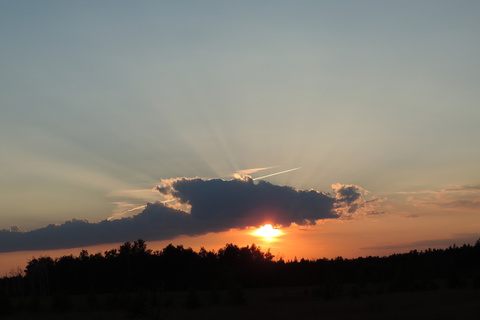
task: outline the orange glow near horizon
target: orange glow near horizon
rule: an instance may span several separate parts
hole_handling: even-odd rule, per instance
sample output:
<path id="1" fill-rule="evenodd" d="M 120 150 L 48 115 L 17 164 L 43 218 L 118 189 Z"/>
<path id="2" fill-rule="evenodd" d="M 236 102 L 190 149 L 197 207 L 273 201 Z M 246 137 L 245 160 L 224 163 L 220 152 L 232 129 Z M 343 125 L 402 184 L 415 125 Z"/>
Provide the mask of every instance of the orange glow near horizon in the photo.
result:
<path id="1" fill-rule="evenodd" d="M 267 224 L 265 225 L 264 225 L 259 228 L 254 232 L 252 234 L 259 237 L 263 237 L 264 239 L 268 241 L 272 241 L 273 239 L 274 238 L 284 234 L 281 230 L 274 228 L 271 224 Z"/>

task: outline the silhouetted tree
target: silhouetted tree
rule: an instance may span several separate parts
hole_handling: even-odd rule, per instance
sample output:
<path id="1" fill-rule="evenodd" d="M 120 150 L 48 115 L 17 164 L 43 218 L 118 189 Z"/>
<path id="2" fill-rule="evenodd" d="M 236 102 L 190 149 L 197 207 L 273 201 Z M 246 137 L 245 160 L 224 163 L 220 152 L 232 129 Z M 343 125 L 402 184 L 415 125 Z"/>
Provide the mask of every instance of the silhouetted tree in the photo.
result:
<path id="1" fill-rule="evenodd" d="M 0 280 L 0 289 L 8 296 L 29 295 L 32 302 L 36 296 L 55 294 L 77 294 L 123 292 L 125 297 L 119 296 L 118 302 L 134 292 L 152 292 L 196 289 L 197 290 L 211 290 L 211 303 L 219 303 L 219 292 L 226 291 L 230 301 L 242 301 L 243 288 L 281 286 L 309 285 L 318 288 L 314 292 L 328 299 L 342 294 L 342 288 L 347 284 L 353 290 L 348 290 L 354 297 L 363 294 L 369 283 L 379 288 L 387 288 L 391 291 L 406 291 L 435 290 L 439 283 L 444 283 L 450 288 L 460 288 L 466 286 L 480 287 L 480 240 L 473 246 L 467 244 L 460 246 L 453 245 L 446 249 L 428 249 L 424 251 L 413 250 L 403 254 L 394 254 L 387 257 L 369 257 L 353 259 L 342 258 L 309 260 L 305 259 L 286 261 L 282 259 L 275 260 L 269 249 L 265 252 L 254 244 L 243 247 L 230 243 L 216 251 L 208 251 L 202 247 L 198 253 L 181 245 L 168 244 L 164 249 L 157 251 L 149 250 L 145 241 L 138 239 L 137 241 L 124 243 L 117 249 L 108 250 L 103 253 L 90 254 L 84 249 L 77 256 L 69 255 L 54 259 L 50 257 L 31 258 L 25 269 L 25 274 L 13 274 Z M 167 294 L 162 294 L 162 299 L 166 301 Z"/>

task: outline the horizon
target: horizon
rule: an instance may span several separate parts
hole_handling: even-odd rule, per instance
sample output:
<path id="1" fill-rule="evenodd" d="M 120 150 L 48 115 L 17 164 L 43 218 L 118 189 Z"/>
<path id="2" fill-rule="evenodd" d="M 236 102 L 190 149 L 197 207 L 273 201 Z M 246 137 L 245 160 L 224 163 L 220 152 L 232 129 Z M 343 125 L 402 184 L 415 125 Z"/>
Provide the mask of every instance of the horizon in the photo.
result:
<path id="1" fill-rule="evenodd" d="M 263 252 L 269 251 L 273 256 L 273 261 L 278 261 L 281 259 L 287 262 L 299 261 L 303 259 L 313 261 L 324 259 L 333 260 L 339 258 L 354 260 L 361 258 L 373 257 L 384 258 L 399 254 L 407 254 L 417 250 L 420 253 L 430 250 L 444 250 L 455 247 L 459 248 L 465 245 L 474 247 L 480 239 L 480 237 L 474 241 L 457 239 L 456 240 L 461 242 L 455 242 L 448 244 L 449 239 L 444 239 L 445 244 L 435 243 L 418 243 L 416 248 L 412 245 L 394 249 L 390 248 L 378 249 L 375 254 L 361 254 L 357 255 L 353 254 L 341 255 L 336 251 L 332 251 L 322 256 L 309 257 L 296 254 L 303 251 L 291 251 L 286 254 L 279 251 L 274 251 L 276 247 L 269 246 L 279 240 L 266 240 L 261 236 L 255 236 L 257 241 L 241 243 L 227 242 L 220 244 L 218 237 L 212 237 L 206 234 L 207 245 L 200 245 L 198 239 L 182 236 L 172 240 L 156 241 L 145 241 L 146 248 L 153 251 L 162 251 L 166 246 L 173 245 L 174 247 L 181 246 L 187 249 L 191 249 L 197 253 L 203 248 L 208 251 L 218 253 L 219 249 L 225 248 L 229 244 L 235 245 L 240 248 L 254 245 Z M 19 270 L 23 273 L 29 261 L 43 257 L 49 257 L 55 260 L 67 256 L 79 257 L 82 251 L 86 250 L 89 255 L 101 254 L 104 255 L 108 250 L 117 249 L 126 243 L 114 243 L 85 247 L 57 249 L 52 250 L 19 251 L 13 252 L 1 253 L 2 259 L 2 263 L 0 266 L 0 277 L 7 277 L 18 274 Z M 252 228 L 244 233 L 244 235 L 254 235 L 256 230 Z M 144 239 L 135 239 L 137 240 L 125 241 L 132 243 L 135 241 Z M 24 263 L 17 263 L 22 259 Z M 245 239 L 245 237 L 241 237 L 238 239 Z"/>

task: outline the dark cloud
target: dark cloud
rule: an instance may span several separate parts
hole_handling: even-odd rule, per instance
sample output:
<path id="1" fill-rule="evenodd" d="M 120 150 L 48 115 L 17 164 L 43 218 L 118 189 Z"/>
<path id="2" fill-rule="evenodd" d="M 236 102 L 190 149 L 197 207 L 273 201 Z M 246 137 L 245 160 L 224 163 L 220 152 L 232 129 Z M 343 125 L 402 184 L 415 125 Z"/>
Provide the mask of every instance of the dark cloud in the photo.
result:
<path id="1" fill-rule="evenodd" d="M 130 241 L 140 238 L 147 240 L 168 240 L 180 235 L 196 236 L 210 232 L 219 232 L 234 228 L 243 228 L 251 226 L 259 226 L 266 223 L 285 226 L 295 223 L 299 225 L 315 225 L 316 221 L 325 219 L 350 218 L 360 214 L 377 214 L 373 207 L 379 199 L 363 200 L 364 190 L 357 186 L 336 184 L 332 186 L 334 193 L 330 194 L 312 190 L 298 190 L 291 187 L 274 185 L 264 181 L 254 182 L 249 176 L 238 179 L 231 180 L 211 179 L 207 180 L 198 178 L 192 179 L 184 178 L 164 180 L 162 185 L 155 188 L 167 198 L 176 199 L 176 206 L 157 202 L 148 204 L 142 212 L 132 217 L 109 221 L 105 220 L 97 223 L 90 223 L 85 220 L 74 219 L 59 225 L 53 225 L 27 232 L 18 232 L 18 228 L 0 231 L 0 252 L 27 250 L 70 248 L 106 243 Z M 182 209 L 188 207 L 190 211 Z"/>
<path id="2" fill-rule="evenodd" d="M 291 187 L 274 185 L 264 181 L 255 183 L 250 179 L 238 179 L 225 181 L 220 179 L 205 180 L 201 179 L 189 179 L 183 178 L 165 181 L 164 186 L 156 187 L 158 191 L 167 196 L 172 196 L 182 203 L 190 205 L 192 219 L 199 223 L 207 223 L 212 226 L 221 225 L 229 228 L 261 225 L 267 221 L 273 224 L 286 225 L 294 223 L 301 225 L 315 224 L 317 219 L 339 218 L 334 209 L 337 199 L 327 194 L 313 190 L 297 190 Z"/>
<path id="3" fill-rule="evenodd" d="M 336 194 L 336 198 L 338 202 L 343 203 L 351 204 L 358 200 L 361 196 L 361 190 L 358 186 L 352 185 L 348 185 L 336 184 L 332 186 Z"/>
<path id="4" fill-rule="evenodd" d="M 0 252 L 49 249 L 71 248 L 106 243 L 111 243 L 129 241 L 141 238 L 152 240 L 168 239 L 184 233 L 191 234 L 190 218 L 188 213 L 168 207 L 161 203 L 149 203 L 143 212 L 132 217 L 109 221 L 105 220 L 98 223 L 90 223 L 86 220 L 74 219 L 59 225 L 50 224 L 46 227 L 26 232 L 14 232 L 7 230 L 0 230 Z"/>

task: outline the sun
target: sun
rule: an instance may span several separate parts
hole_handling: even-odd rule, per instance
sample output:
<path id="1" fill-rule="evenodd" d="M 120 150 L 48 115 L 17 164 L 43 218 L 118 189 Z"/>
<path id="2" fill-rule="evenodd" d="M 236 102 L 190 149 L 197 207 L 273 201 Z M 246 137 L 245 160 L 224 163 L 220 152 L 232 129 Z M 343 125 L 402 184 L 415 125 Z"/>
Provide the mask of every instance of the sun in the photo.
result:
<path id="1" fill-rule="evenodd" d="M 254 232 L 253 231 L 253 235 L 258 236 L 270 241 L 274 238 L 279 236 L 283 234 L 284 233 L 280 230 L 275 228 L 273 228 L 271 224 L 267 224 L 263 226 L 262 226 Z"/>

